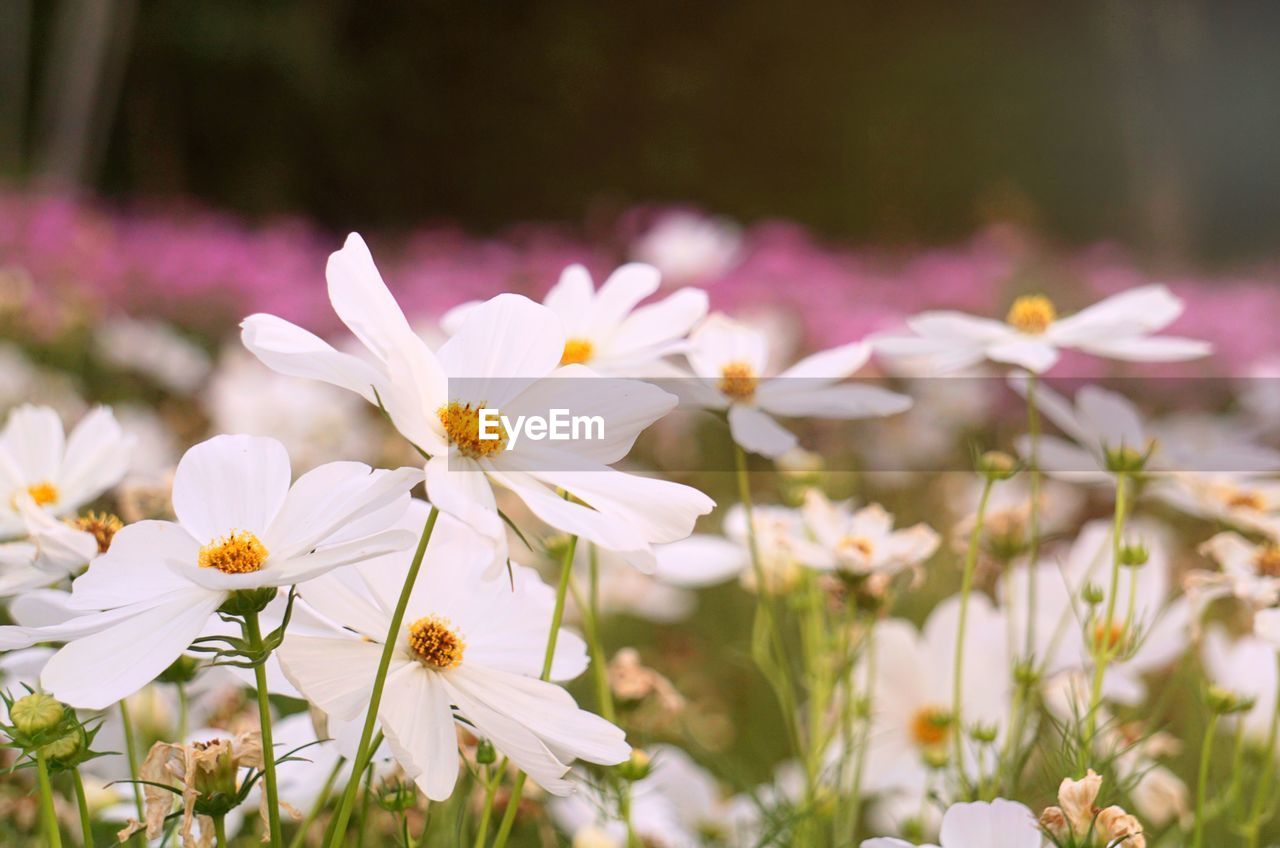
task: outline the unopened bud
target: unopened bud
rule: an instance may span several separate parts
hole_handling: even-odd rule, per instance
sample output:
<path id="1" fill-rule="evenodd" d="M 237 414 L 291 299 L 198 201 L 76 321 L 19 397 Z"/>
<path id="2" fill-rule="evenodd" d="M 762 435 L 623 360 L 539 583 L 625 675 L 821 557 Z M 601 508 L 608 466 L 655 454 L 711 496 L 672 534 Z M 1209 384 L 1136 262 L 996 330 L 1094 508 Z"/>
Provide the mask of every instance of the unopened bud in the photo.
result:
<path id="1" fill-rule="evenodd" d="M 1254 704 L 1253 700 L 1220 686 L 1210 685 L 1205 692 L 1205 699 L 1206 705 L 1210 711 L 1218 715 L 1226 715 L 1248 711 Z"/>
<path id="2" fill-rule="evenodd" d="M 1143 471 L 1156 446 L 1154 440 L 1148 443 L 1145 452 L 1131 446 L 1121 445 L 1115 448 L 1105 448 L 1104 453 L 1106 466 L 1109 471 L 1116 473 L 1135 474 Z"/>
<path id="3" fill-rule="evenodd" d="M 480 739 L 477 744 L 475 757 L 478 764 L 485 765 L 491 764 L 495 762 L 497 757 L 496 751 L 492 743 L 486 739 Z"/>
<path id="4" fill-rule="evenodd" d="M 974 726 L 970 730 L 970 735 L 973 740 L 980 744 L 990 744 L 994 743 L 997 737 L 998 729 L 993 725 L 987 725 L 979 724 Z"/>
<path id="5" fill-rule="evenodd" d="M 1127 544 L 1120 549 L 1119 562 L 1122 566 L 1136 567 L 1144 565 L 1148 562 L 1150 554 L 1147 548 L 1141 543 Z"/>
<path id="6" fill-rule="evenodd" d="M 1081 591 L 1081 599 L 1087 605 L 1092 606 L 1096 606 L 1102 603 L 1105 599 L 1104 590 L 1096 584 L 1092 583 L 1088 583 Z"/>
<path id="7" fill-rule="evenodd" d="M 978 471 L 994 481 L 1000 481 L 1009 479 L 1016 473 L 1018 465 L 1014 457 L 1006 453 L 998 451 L 988 451 L 979 457 L 977 465 Z"/>
<path id="8" fill-rule="evenodd" d="M 49 731 L 56 727 L 62 720 L 66 712 L 66 706 L 52 696 L 44 693 L 32 693 L 16 701 L 10 709 L 10 718 L 16 728 L 22 733 L 29 736 Z"/>
<path id="9" fill-rule="evenodd" d="M 39 750 L 44 757 L 50 760 L 63 760 L 72 756 L 80 749 L 81 737 L 78 727 L 56 740 L 43 746 Z"/>
<path id="10" fill-rule="evenodd" d="M 625 781 L 638 781 L 649 775 L 652 767 L 651 759 L 647 753 L 640 749 L 633 749 L 629 759 L 617 767 L 619 776 Z"/>

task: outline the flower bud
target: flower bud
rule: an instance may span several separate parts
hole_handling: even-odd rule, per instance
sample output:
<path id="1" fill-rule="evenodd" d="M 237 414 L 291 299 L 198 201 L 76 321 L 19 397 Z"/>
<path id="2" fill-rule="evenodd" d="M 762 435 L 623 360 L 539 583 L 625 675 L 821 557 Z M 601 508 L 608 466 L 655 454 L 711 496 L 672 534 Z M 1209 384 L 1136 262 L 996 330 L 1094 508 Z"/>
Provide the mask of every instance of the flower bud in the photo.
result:
<path id="1" fill-rule="evenodd" d="M 1096 584 L 1092 583 L 1088 583 L 1081 591 L 1081 598 L 1084 603 L 1089 606 L 1096 606 L 1102 603 L 1105 599 L 1104 590 Z"/>
<path id="2" fill-rule="evenodd" d="M 1017 461 L 1009 454 L 998 451 L 988 451 L 978 458 L 977 467 L 978 471 L 994 481 L 1001 481 L 1009 479 L 1017 472 L 1018 466 Z"/>
<path id="3" fill-rule="evenodd" d="M 494 763 L 497 758 L 497 753 L 492 743 L 486 739 L 480 739 L 477 743 L 475 757 L 477 763 L 483 765 L 488 765 Z"/>
<path id="4" fill-rule="evenodd" d="M 1119 564 L 1123 566 L 1136 567 L 1144 565 L 1149 561 L 1149 552 L 1145 545 L 1138 543 L 1135 544 L 1126 544 L 1120 549 L 1119 558 Z"/>
<path id="5" fill-rule="evenodd" d="M 1251 709 L 1255 701 L 1218 685 L 1210 685 L 1205 692 L 1205 703 L 1209 710 L 1218 715 L 1226 715 L 1245 712 Z"/>
<path id="6" fill-rule="evenodd" d="M 237 590 L 231 593 L 230 597 L 219 607 L 218 611 L 227 615 L 240 617 L 262 612 L 276 597 L 278 590 L 274 587 L 261 587 L 263 588 Z"/>
<path id="7" fill-rule="evenodd" d="M 976 742 L 980 744 L 991 744 L 995 742 L 998 732 L 997 728 L 993 725 L 977 724 L 970 729 L 970 737 Z"/>
<path id="8" fill-rule="evenodd" d="M 49 731 L 56 727 L 62 720 L 67 710 L 66 706 L 52 696 L 44 693 L 32 693 L 16 701 L 10 709 L 10 718 L 16 728 L 22 733 L 29 736 Z"/>
<path id="9" fill-rule="evenodd" d="M 1153 439 L 1148 444 L 1145 451 L 1141 451 L 1131 446 L 1121 445 L 1114 448 L 1104 448 L 1104 456 L 1107 469 L 1113 473 L 1134 474 L 1142 472 L 1145 466 L 1157 446 Z"/>
<path id="10" fill-rule="evenodd" d="M 56 740 L 40 747 L 39 751 L 47 760 L 64 760 L 71 757 L 80 749 L 81 741 L 80 730 L 76 728 Z"/>
<path id="11" fill-rule="evenodd" d="M 650 773 L 652 765 L 649 755 L 641 749 L 633 749 L 629 759 L 617 767 L 619 776 L 625 781 L 635 781 L 643 779 Z"/>

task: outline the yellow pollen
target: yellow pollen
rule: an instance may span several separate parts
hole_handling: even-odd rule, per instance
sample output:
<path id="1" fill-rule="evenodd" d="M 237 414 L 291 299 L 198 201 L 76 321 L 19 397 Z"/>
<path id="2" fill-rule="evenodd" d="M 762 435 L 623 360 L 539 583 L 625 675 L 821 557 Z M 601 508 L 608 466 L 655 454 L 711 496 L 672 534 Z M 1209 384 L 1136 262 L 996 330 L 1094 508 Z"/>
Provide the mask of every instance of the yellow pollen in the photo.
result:
<path id="1" fill-rule="evenodd" d="M 225 536 L 201 548 L 197 562 L 201 568 L 214 568 L 226 574 L 243 574 L 259 571 L 268 555 L 267 549 L 252 532 L 240 530 L 235 530 Z"/>
<path id="2" fill-rule="evenodd" d="M 925 706 L 914 715 L 911 722 L 911 737 L 921 748 L 933 748 L 939 746 L 947 740 L 950 730 L 951 720 L 948 712 L 937 707 Z"/>
<path id="3" fill-rule="evenodd" d="M 594 347 L 591 341 L 583 339 L 568 339 L 565 344 L 560 364 L 564 365 L 585 363 L 590 359 L 594 351 Z"/>
<path id="4" fill-rule="evenodd" d="M 1255 511 L 1263 511 L 1266 507 L 1266 500 L 1260 492 L 1251 490 L 1237 490 L 1228 495 L 1226 502 L 1228 507 L 1248 509 Z"/>
<path id="5" fill-rule="evenodd" d="M 27 492 L 35 503 L 39 506 L 44 506 L 55 503 L 59 500 L 60 494 L 58 488 L 53 484 L 47 481 L 30 485 L 27 489 Z"/>
<path id="6" fill-rule="evenodd" d="M 474 406 L 453 401 L 439 409 L 437 414 L 449 441 L 466 457 L 476 459 L 488 457 L 504 449 L 507 442 L 507 435 L 501 423 L 490 425 L 490 433 L 496 429 L 500 436 L 496 439 L 480 439 L 480 411 L 484 403 Z"/>
<path id="7" fill-rule="evenodd" d="M 93 535 L 97 543 L 99 553 L 107 553 L 115 534 L 124 526 L 118 517 L 109 513 L 101 513 L 90 511 L 81 517 L 69 522 L 74 528 Z"/>
<path id="8" fill-rule="evenodd" d="M 1017 298 L 1012 305 L 1007 316 L 1006 322 L 1025 334 L 1039 335 L 1044 333 L 1056 318 L 1057 314 L 1053 303 L 1044 295 L 1025 295 Z"/>
<path id="9" fill-rule="evenodd" d="M 843 536 L 837 544 L 837 548 L 840 553 L 847 555 L 856 555 L 864 559 L 870 559 L 874 549 L 872 542 L 866 536 Z"/>
<path id="10" fill-rule="evenodd" d="M 736 400 L 745 401 L 753 399 L 758 383 L 758 376 L 751 365 L 742 361 L 734 361 L 725 364 L 721 370 L 722 374 L 719 386 L 720 392 Z"/>
<path id="11" fill-rule="evenodd" d="M 465 640 L 452 626 L 448 619 L 433 614 L 414 621 L 408 628 L 408 639 L 410 647 L 423 664 L 436 669 L 445 670 L 455 668 L 461 663 L 466 645 Z"/>
<path id="12" fill-rule="evenodd" d="M 1255 569 L 1261 575 L 1269 577 L 1280 577 L 1280 546 L 1272 544 L 1260 549 L 1254 558 Z"/>

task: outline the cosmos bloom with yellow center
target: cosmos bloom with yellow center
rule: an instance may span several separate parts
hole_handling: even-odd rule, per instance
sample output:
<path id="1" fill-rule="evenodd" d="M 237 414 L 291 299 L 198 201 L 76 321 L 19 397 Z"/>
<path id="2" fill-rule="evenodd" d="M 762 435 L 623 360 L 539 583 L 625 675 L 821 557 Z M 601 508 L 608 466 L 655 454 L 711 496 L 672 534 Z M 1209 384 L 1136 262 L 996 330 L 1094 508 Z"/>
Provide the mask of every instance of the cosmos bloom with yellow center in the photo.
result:
<path id="1" fill-rule="evenodd" d="M 934 706 L 925 706 L 915 713 L 911 721 L 911 736 L 914 742 L 922 749 L 938 748 L 942 746 L 950 736 L 951 722 L 950 714 L 944 709 Z"/>
<path id="2" fill-rule="evenodd" d="M 1019 296 L 1011 306 L 1006 319 L 1007 323 L 1024 333 L 1031 335 L 1043 335 L 1058 316 L 1053 304 L 1047 297 L 1038 294 Z"/>
<path id="3" fill-rule="evenodd" d="M 38 506 L 47 506 L 58 503 L 59 498 L 59 491 L 56 485 L 46 481 L 33 484 L 27 487 L 27 493 Z"/>
<path id="4" fill-rule="evenodd" d="M 199 552 L 198 563 L 200 568 L 214 568 L 226 574 L 244 574 L 259 571 L 268 557 L 268 551 L 255 534 L 241 530 L 234 530 L 225 536 L 201 548 Z"/>
<path id="5" fill-rule="evenodd" d="M 124 527 L 123 522 L 116 516 L 109 513 L 91 511 L 69 523 L 77 529 L 89 533 L 94 537 L 99 553 L 106 553 L 116 533 Z"/>

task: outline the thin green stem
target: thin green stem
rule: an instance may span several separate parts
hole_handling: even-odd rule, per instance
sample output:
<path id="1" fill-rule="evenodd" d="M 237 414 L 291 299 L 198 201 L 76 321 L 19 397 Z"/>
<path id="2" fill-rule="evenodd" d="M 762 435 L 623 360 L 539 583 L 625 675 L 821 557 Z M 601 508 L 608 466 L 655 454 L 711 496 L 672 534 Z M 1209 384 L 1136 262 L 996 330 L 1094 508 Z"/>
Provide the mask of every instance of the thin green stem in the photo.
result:
<path id="1" fill-rule="evenodd" d="M 492 818 L 493 804 L 496 790 L 505 771 L 505 758 L 502 766 L 495 770 L 490 766 L 491 773 L 485 783 L 485 799 L 475 841 L 474 848 L 484 848 Z"/>
<path id="2" fill-rule="evenodd" d="M 85 848 L 93 848 L 92 823 L 83 782 L 79 769 L 72 770 L 74 788 L 82 832 L 82 841 Z"/>
<path id="3" fill-rule="evenodd" d="M 52 789 L 46 760 L 42 750 L 37 748 L 36 757 L 40 803 L 40 817 L 45 832 L 47 845 L 51 848 L 61 848 L 61 837 L 54 807 Z"/>
<path id="4" fill-rule="evenodd" d="M 1277 654 L 1277 682 L 1278 690 L 1275 709 L 1272 715 L 1262 761 L 1262 772 L 1253 798 L 1245 825 L 1247 848 L 1258 848 L 1260 834 L 1265 805 L 1271 794 L 1271 785 L 1276 766 L 1275 759 L 1278 737 L 1280 737 L 1280 654 Z"/>
<path id="5" fill-rule="evenodd" d="M 374 750 L 370 746 L 373 736 L 384 685 L 399 636 L 410 596 L 417 579 L 439 513 L 437 508 L 433 506 L 427 519 L 418 545 L 408 571 L 388 629 L 373 687 L 362 733 L 351 775 L 346 784 L 329 842 L 329 848 L 337 848 L 343 843 L 362 773 L 371 759 Z"/>
<path id="6" fill-rule="evenodd" d="M 954 658 L 954 669 L 952 707 L 950 719 L 956 770 L 962 781 L 964 774 L 963 751 L 963 678 L 968 609 L 987 507 L 995 480 L 994 476 L 987 474 L 985 478 L 973 527 L 970 534 L 962 579 L 960 607 Z"/>
<path id="7" fill-rule="evenodd" d="M 224 814 L 213 817 L 215 832 L 216 844 L 217 848 L 225 848 L 229 845 L 226 833 Z"/>
<path id="8" fill-rule="evenodd" d="M 345 758 L 339 757 L 306 816 L 299 826 L 290 843 L 288 848 L 300 848 L 304 845 L 307 834 L 326 805 L 333 787 L 340 773 L 345 762 Z"/>
<path id="9" fill-rule="evenodd" d="M 549 680 L 553 663 L 568 592 L 577 542 L 577 536 L 571 536 L 563 560 L 557 590 L 555 604 L 540 677 L 544 681 Z M 527 775 L 521 770 L 514 780 L 510 797 L 494 842 L 494 848 L 505 846 L 514 824 Z"/>
<path id="10" fill-rule="evenodd" d="M 189 703 L 185 684 L 179 681 L 176 685 L 179 710 L 178 733 L 178 739 L 184 742 L 189 731 Z"/>
<path id="11" fill-rule="evenodd" d="M 1032 662 L 1034 658 L 1036 639 L 1037 580 L 1038 574 L 1037 564 L 1040 541 L 1040 499 L 1041 475 L 1039 464 L 1040 421 L 1036 393 L 1038 378 L 1035 373 L 1029 372 L 1027 395 L 1028 429 L 1029 446 L 1028 457 L 1029 489 L 1029 506 L 1027 552 L 1028 569 L 1027 592 L 1027 623 L 1024 649 L 1027 661 Z"/>
<path id="12" fill-rule="evenodd" d="M 595 616 L 588 608 L 576 581 L 570 580 L 570 591 L 578 608 L 584 611 L 582 625 L 590 656 L 597 703 L 601 716 L 611 722 L 615 722 L 615 710 L 611 690 L 609 685 L 606 659 Z"/>
<path id="13" fill-rule="evenodd" d="M 1127 632 L 1113 633 L 1113 623 L 1118 599 L 1121 565 L 1121 551 L 1127 507 L 1127 474 L 1119 471 L 1116 475 L 1116 491 L 1112 538 L 1112 566 L 1104 618 L 1094 622 L 1095 632 L 1090 641 L 1093 649 L 1095 665 L 1088 712 L 1086 716 L 1085 755 L 1091 751 L 1097 723 L 1097 715 L 1101 702 L 1103 683 L 1108 664 L 1128 636 Z"/>
<path id="14" fill-rule="evenodd" d="M 1202 746 L 1199 768 L 1195 812 L 1194 833 L 1192 843 L 1192 848 L 1202 848 L 1205 819 L 1205 813 L 1204 809 L 1207 793 L 1212 749 L 1218 722 L 1220 717 L 1219 713 L 1214 712 L 1211 716 L 1207 725 Z"/>
<path id="15" fill-rule="evenodd" d="M 271 711 L 265 664 L 265 660 L 254 665 L 255 683 L 260 721 L 262 754 L 270 843 L 277 848 L 283 845 L 279 809 L 278 788 L 272 732 Z M 265 650 L 257 612 L 249 612 L 243 618 L 245 633 L 252 653 L 259 657 Z"/>
<path id="16" fill-rule="evenodd" d="M 123 727 L 127 759 L 131 779 L 130 790 L 133 795 L 138 822 L 145 822 L 144 804 L 139 782 L 140 772 L 137 749 L 132 722 L 126 699 L 122 699 L 119 704 Z M 185 744 L 185 736 L 178 741 Z"/>

